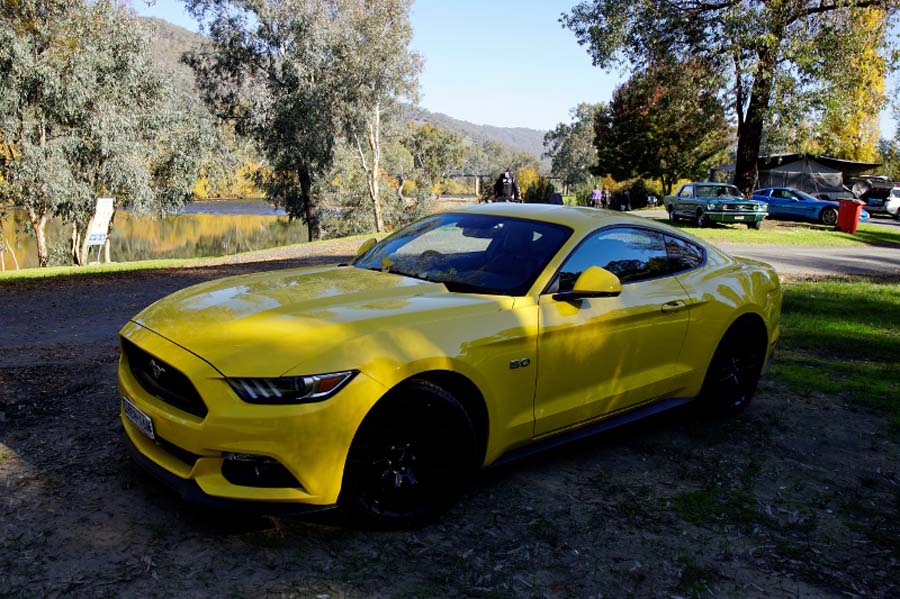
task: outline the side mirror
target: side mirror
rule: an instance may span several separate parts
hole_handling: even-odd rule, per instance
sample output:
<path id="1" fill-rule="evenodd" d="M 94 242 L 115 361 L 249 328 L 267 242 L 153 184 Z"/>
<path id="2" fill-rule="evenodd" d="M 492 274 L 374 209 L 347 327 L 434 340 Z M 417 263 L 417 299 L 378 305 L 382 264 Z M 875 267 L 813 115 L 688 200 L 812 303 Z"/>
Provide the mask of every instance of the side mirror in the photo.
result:
<path id="1" fill-rule="evenodd" d="M 374 238 L 369 238 L 363 242 L 360 246 L 357 251 L 357 257 L 362 255 L 374 246 L 378 241 Z"/>
<path id="2" fill-rule="evenodd" d="M 612 297 L 620 295 L 621 291 L 621 282 L 617 276 L 608 270 L 595 266 L 591 266 L 581 273 L 577 279 L 571 291 L 560 292 L 553 295 L 553 299 L 559 301 L 572 301 L 587 298 Z"/>

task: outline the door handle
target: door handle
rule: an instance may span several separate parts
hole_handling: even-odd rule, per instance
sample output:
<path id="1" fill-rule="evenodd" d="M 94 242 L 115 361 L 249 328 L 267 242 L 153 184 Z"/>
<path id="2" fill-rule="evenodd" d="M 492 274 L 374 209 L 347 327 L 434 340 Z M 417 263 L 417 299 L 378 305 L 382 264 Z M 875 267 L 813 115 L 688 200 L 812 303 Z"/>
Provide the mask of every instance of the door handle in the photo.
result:
<path id="1" fill-rule="evenodd" d="M 662 305 L 661 310 L 663 312 L 675 312 L 686 308 L 687 304 L 681 300 L 675 300 L 666 303 Z"/>

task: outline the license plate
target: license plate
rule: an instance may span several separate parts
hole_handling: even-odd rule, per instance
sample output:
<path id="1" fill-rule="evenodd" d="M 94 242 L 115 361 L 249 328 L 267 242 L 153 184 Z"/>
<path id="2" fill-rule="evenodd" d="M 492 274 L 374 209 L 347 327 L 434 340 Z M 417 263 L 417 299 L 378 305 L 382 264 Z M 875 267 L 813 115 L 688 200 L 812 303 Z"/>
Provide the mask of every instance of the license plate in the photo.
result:
<path id="1" fill-rule="evenodd" d="M 745 217 L 742 215 L 736 215 L 734 218 L 734 220 L 743 220 Z"/>
<path id="2" fill-rule="evenodd" d="M 128 399 L 123 397 L 123 406 L 125 415 L 137 428 L 151 439 L 155 439 L 155 434 L 152 421 L 150 417 L 139 409 Z"/>

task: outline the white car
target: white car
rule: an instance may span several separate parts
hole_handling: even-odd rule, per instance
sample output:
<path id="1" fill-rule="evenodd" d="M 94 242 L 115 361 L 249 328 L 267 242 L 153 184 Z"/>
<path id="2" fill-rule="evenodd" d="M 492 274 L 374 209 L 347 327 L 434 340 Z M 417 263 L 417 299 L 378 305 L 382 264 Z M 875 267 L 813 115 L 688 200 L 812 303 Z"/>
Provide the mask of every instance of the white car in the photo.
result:
<path id="1" fill-rule="evenodd" d="M 876 197 L 868 196 L 865 208 L 870 214 L 888 214 L 896 219 L 900 220 L 900 186 L 894 186 L 886 197 Z"/>

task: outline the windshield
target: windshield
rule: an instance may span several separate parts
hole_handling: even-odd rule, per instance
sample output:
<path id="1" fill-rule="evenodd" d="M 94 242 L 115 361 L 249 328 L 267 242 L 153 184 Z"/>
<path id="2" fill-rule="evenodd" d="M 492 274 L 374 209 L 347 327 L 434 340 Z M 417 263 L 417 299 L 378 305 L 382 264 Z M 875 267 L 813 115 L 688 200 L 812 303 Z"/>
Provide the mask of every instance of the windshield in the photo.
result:
<path id="1" fill-rule="evenodd" d="M 730 185 L 697 185 L 696 188 L 695 197 L 737 197 L 741 198 L 743 197 L 737 187 Z"/>
<path id="2" fill-rule="evenodd" d="M 573 232 L 569 227 L 539 221 L 487 215 L 445 213 L 428 217 L 401 230 L 378 243 L 354 262 L 355 267 L 392 273 L 445 284 L 450 291 L 508 295 L 522 295 L 530 288 L 536 278 Z"/>

